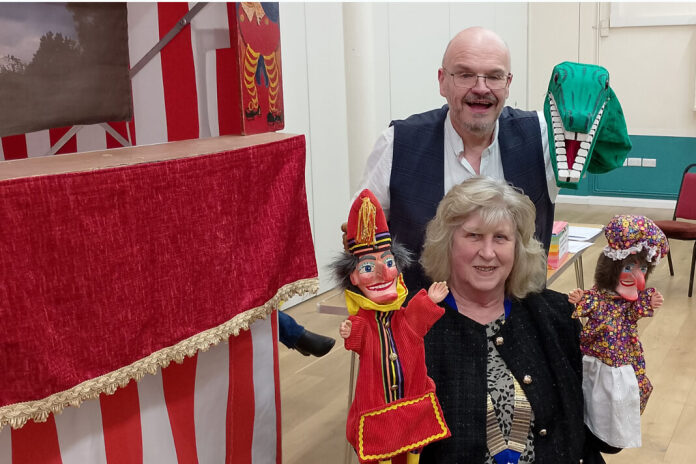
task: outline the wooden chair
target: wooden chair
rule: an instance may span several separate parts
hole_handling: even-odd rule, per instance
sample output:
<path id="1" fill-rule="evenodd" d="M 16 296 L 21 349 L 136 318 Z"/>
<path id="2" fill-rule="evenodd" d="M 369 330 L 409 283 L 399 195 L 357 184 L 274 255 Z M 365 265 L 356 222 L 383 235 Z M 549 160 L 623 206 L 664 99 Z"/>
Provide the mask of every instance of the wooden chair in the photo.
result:
<path id="1" fill-rule="evenodd" d="M 689 240 L 694 240 L 694 245 L 692 255 L 688 296 L 692 296 L 694 276 L 694 271 L 696 263 L 696 223 L 680 221 L 676 219 L 696 220 L 696 172 L 689 172 L 691 169 L 696 167 L 696 163 L 688 165 L 684 171 L 672 221 L 655 221 L 656 225 L 663 231 L 668 239 Z M 674 276 L 671 253 L 668 253 L 668 259 L 670 275 Z"/>

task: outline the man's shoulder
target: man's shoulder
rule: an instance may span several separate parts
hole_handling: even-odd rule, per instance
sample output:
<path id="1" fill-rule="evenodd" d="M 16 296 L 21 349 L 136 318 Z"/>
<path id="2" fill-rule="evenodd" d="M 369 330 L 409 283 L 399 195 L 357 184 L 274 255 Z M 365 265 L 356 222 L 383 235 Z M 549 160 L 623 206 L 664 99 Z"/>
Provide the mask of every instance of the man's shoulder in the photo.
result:
<path id="1" fill-rule="evenodd" d="M 405 119 L 393 120 L 390 125 L 415 126 L 431 123 L 443 122 L 448 112 L 448 105 L 444 105 L 443 107 L 425 112 L 412 115 Z"/>
<path id="2" fill-rule="evenodd" d="M 505 106 L 502 111 L 499 119 L 503 120 L 508 119 L 518 119 L 533 118 L 536 122 L 539 119 L 538 112 L 533 110 L 531 111 L 523 110 L 515 108 L 509 106 Z"/>

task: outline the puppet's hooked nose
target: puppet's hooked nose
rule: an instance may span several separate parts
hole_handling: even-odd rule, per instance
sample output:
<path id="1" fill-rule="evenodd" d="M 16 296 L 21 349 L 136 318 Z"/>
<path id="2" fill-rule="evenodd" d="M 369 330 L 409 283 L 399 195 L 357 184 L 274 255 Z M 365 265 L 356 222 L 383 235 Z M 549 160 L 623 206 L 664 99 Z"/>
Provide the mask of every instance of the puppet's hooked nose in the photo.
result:
<path id="1" fill-rule="evenodd" d="M 391 280 L 393 276 L 390 276 L 390 269 L 385 262 L 379 260 L 376 264 L 376 275 L 378 280 L 386 281 L 387 280 Z"/>
<path id="2" fill-rule="evenodd" d="M 635 266 L 632 270 L 631 272 L 635 280 L 638 291 L 640 291 L 644 290 L 645 286 L 645 276 L 642 270 L 641 270 L 640 266 Z"/>

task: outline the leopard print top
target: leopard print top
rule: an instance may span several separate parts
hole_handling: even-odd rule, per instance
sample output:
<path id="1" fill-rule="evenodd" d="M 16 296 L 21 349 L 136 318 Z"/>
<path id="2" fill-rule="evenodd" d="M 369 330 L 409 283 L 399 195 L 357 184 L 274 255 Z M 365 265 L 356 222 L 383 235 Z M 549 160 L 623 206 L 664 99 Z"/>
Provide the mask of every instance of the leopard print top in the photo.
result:
<path id="1" fill-rule="evenodd" d="M 486 325 L 486 333 L 488 340 L 487 365 L 487 386 L 496 417 L 500 425 L 505 439 L 509 438 L 513 418 L 514 396 L 514 384 L 504 361 L 498 352 L 493 341 L 495 335 L 505 322 L 505 316 L 501 315 L 498 319 Z M 531 463 L 535 461 L 532 429 L 534 425 L 534 415 L 532 410 L 532 419 L 525 449 L 517 463 Z M 487 449 L 485 456 L 485 464 L 497 464 Z"/>

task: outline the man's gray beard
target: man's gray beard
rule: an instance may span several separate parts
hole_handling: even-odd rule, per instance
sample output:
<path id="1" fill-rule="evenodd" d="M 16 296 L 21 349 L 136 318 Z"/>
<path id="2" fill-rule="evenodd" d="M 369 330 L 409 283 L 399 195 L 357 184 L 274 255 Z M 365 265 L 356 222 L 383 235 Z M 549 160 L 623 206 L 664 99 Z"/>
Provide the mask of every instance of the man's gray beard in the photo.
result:
<path id="1" fill-rule="evenodd" d="M 469 121 L 464 124 L 465 129 L 474 134 L 479 135 L 485 135 L 490 134 L 494 131 L 497 118 L 491 122 L 487 122 L 483 121 L 470 123 Z"/>

